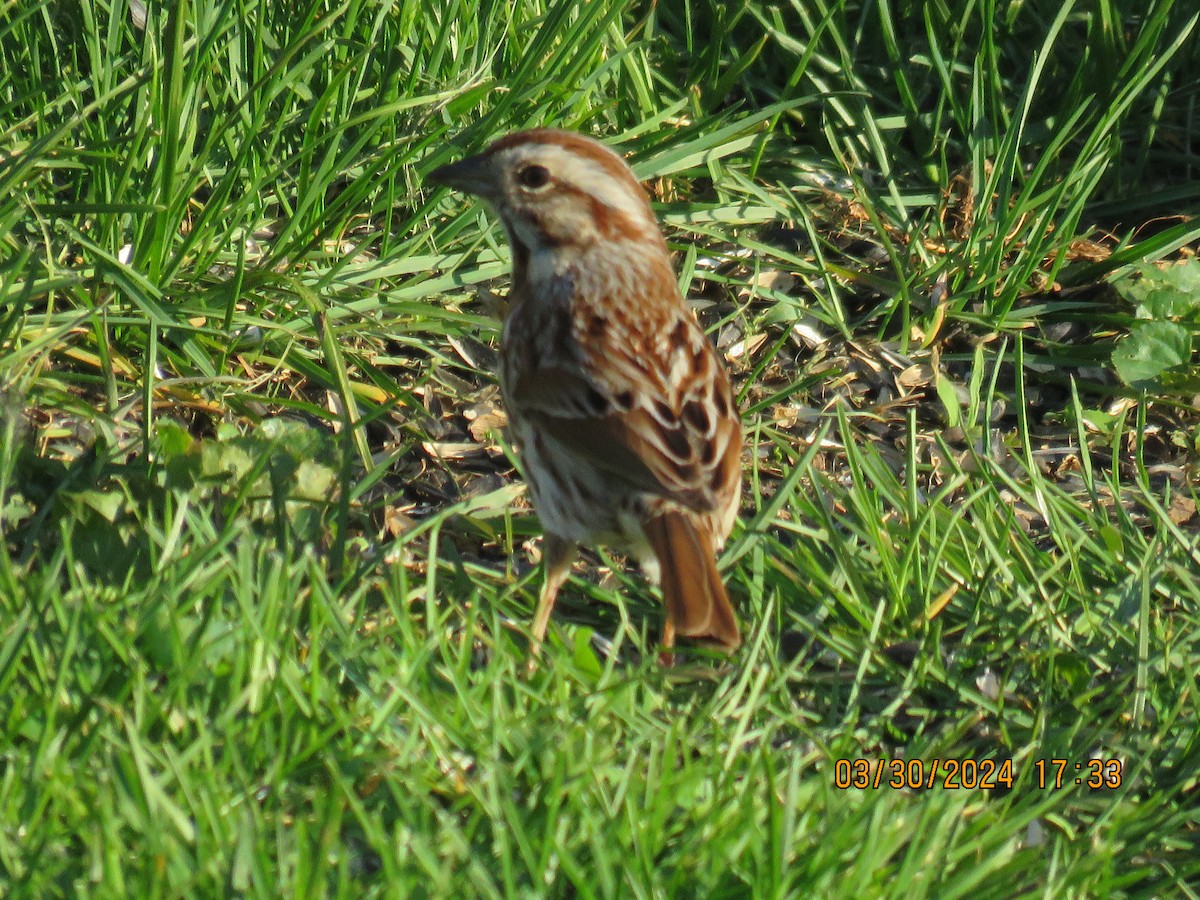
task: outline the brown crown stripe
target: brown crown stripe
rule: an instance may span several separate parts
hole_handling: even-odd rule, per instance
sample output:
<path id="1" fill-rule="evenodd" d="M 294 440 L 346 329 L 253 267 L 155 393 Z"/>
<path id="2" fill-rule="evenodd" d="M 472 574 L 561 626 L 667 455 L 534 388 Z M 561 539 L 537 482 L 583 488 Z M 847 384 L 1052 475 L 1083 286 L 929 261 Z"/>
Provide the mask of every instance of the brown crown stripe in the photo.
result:
<path id="1" fill-rule="evenodd" d="M 609 175 L 628 185 L 636 186 L 641 195 L 645 197 L 645 192 L 623 159 L 613 151 L 576 133 L 548 128 L 538 128 L 519 132 L 503 137 L 491 145 L 484 153 L 490 155 L 523 144 L 539 144 L 557 146 L 570 151 L 601 166 Z"/>

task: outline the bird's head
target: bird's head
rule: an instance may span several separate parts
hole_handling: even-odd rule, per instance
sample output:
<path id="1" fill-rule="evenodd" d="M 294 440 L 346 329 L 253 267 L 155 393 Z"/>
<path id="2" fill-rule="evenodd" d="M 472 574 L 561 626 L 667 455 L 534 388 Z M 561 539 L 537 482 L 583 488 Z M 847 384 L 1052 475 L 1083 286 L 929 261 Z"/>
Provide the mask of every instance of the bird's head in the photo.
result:
<path id="1" fill-rule="evenodd" d="M 551 129 L 534 129 L 505 136 L 477 155 L 435 169 L 426 180 L 478 196 L 494 208 L 503 221 L 516 250 L 534 254 L 544 251 L 581 251 L 606 241 L 651 241 L 660 246 L 663 241 L 644 190 L 622 158 L 595 140 L 575 133 Z"/>

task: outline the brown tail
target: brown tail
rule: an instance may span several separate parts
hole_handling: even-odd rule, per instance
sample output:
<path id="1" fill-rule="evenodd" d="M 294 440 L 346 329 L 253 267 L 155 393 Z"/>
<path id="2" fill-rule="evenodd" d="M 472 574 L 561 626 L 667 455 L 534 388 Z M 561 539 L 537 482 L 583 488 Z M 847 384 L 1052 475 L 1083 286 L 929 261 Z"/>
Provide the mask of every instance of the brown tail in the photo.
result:
<path id="1" fill-rule="evenodd" d="M 721 578 L 717 570 L 714 552 L 710 542 L 686 513 L 669 510 L 649 520 L 645 527 L 645 533 L 661 567 L 661 583 L 668 619 L 679 635 L 718 643 L 730 652 L 741 644 L 741 640 L 735 616 Z"/>

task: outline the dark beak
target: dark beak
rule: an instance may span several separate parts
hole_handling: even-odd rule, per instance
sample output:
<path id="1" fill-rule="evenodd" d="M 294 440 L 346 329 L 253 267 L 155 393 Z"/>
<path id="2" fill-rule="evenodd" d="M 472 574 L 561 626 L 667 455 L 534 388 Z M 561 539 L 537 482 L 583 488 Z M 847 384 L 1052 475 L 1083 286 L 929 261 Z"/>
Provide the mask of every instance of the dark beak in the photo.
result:
<path id="1" fill-rule="evenodd" d="M 442 185 L 487 199 L 499 195 L 499 181 L 493 173 L 490 156 L 478 155 L 457 162 L 441 166 L 427 175 L 425 181 L 429 184 Z"/>

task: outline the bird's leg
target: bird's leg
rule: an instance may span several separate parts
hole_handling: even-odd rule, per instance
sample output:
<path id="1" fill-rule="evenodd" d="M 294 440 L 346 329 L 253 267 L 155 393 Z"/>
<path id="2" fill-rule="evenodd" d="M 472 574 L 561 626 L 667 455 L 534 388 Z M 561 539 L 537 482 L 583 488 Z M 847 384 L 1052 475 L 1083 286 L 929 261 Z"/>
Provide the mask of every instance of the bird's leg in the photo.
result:
<path id="1" fill-rule="evenodd" d="M 577 554 L 577 544 L 554 535 L 546 533 L 543 545 L 543 561 L 545 577 L 532 625 L 531 667 L 539 654 L 558 592 L 569 574 L 573 562 Z"/>
<path id="2" fill-rule="evenodd" d="M 671 667 L 674 665 L 675 657 L 673 650 L 675 639 L 675 625 L 669 613 L 665 616 L 662 632 L 661 642 L 662 648 L 658 657 L 659 665 L 666 667 Z"/>

